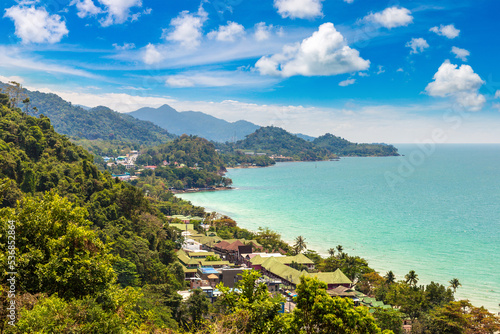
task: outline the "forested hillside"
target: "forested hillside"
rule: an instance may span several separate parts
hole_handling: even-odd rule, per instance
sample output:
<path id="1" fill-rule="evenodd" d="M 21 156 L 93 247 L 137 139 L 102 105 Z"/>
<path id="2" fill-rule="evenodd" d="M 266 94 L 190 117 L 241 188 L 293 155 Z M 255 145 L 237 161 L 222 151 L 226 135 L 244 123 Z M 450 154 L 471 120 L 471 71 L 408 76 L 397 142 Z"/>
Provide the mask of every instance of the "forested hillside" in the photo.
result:
<path id="1" fill-rule="evenodd" d="M 15 103 L 16 106 L 21 107 L 31 115 L 42 114 L 50 118 L 53 126 L 57 132 L 65 135 L 92 140 L 98 139 L 109 140 L 115 140 L 138 144 L 155 145 L 163 143 L 176 137 L 164 129 L 150 122 L 139 120 L 127 114 L 118 113 L 106 107 L 98 107 L 86 110 L 78 106 L 73 105 L 54 94 L 43 93 L 36 91 L 31 91 L 14 86 L 0 83 L 0 88 L 11 91 L 11 96 L 18 93 L 19 97 Z M 29 101 L 22 103 L 28 97 Z M 16 88 L 20 92 L 15 92 Z"/>
<path id="2" fill-rule="evenodd" d="M 396 148 L 392 145 L 378 144 L 361 144 L 353 143 L 339 137 L 329 134 L 322 136 L 311 141 L 307 141 L 278 127 L 269 126 L 261 128 L 246 137 L 246 138 L 235 143 L 217 144 L 217 147 L 223 151 L 232 153 L 238 150 L 243 150 L 267 153 L 269 155 L 279 155 L 288 157 L 293 160 L 308 161 L 312 161 L 323 160 L 340 156 L 388 156 L 399 155 Z"/>
<path id="3" fill-rule="evenodd" d="M 129 332 L 133 329 L 144 328 L 144 332 L 152 332 L 156 328 L 177 328 L 176 311 L 181 305 L 181 298 L 174 292 L 184 287 L 183 272 L 174 262 L 176 258 L 174 251 L 179 235 L 169 228 L 162 209 L 172 214 L 204 215 L 203 209 L 171 197 L 166 200 L 146 198 L 140 189 L 114 179 L 107 173 L 101 173 L 93 163 L 91 155 L 56 132 L 47 117 L 32 118 L 20 110 L 9 108 L 7 96 L 0 94 L 0 261 L 4 269 L 7 264 L 7 239 L 8 221 L 15 221 L 17 260 L 16 258 L 18 307 L 20 314 L 19 328 L 31 333 L 32 324 L 43 322 L 58 333 L 66 332 L 93 333 L 114 333 Z M 6 272 L 2 272 L 1 311 L 6 312 Z M 64 314 L 63 319 L 59 319 L 59 314 Z M 7 325 L 2 319 L 1 326 Z"/>

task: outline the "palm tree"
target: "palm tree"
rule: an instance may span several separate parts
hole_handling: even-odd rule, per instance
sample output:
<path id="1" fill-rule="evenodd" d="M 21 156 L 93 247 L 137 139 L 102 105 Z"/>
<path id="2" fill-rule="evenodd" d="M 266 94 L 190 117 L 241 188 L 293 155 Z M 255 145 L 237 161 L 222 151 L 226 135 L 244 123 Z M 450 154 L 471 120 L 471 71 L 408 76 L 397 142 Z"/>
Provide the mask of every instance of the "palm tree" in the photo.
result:
<path id="1" fill-rule="evenodd" d="M 339 244 L 336 248 L 339 254 L 339 257 L 343 252 L 343 247 L 340 245 Z"/>
<path id="2" fill-rule="evenodd" d="M 410 286 L 414 286 L 417 284 L 418 280 L 418 276 L 413 269 L 407 275 L 405 275 L 406 283 L 410 285 Z"/>
<path id="3" fill-rule="evenodd" d="M 330 256 L 330 257 L 334 257 L 335 253 L 335 248 L 330 248 L 329 250 L 328 248 L 328 252 Z"/>
<path id="4" fill-rule="evenodd" d="M 450 286 L 453 290 L 454 294 L 455 293 L 457 288 L 460 286 L 462 286 L 458 279 L 457 278 L 453 278 L 453 279 L 449 281 L 450 285 Z"/>
<path id="5" fill-rule="evenodd" d="M 384 278 L 386 279 L 386 284 L 390 284 L 389 285 L 395 282 L 395 276 L 393 272 L 391 271 L 387 272 L 387 273 Z"/>
<path id="6" fill-rule="evenodd" d="M 305 240 L 305 238 L 301 236 L 299 236 L 295 239 L 295 243 L 294 248 L 297 255 L 307 248 Z"/>

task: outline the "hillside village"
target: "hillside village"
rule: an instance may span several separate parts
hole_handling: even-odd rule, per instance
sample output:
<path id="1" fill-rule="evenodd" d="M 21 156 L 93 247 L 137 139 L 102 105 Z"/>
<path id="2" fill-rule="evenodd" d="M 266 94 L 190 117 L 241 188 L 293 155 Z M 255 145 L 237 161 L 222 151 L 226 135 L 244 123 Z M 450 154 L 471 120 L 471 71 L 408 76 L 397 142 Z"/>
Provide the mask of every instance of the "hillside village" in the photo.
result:
<path id="1" fill-rule="evenodd" d="M 288 302 L 283 303 L 282 312 L 290 312 L 295 306 L 292 298 L 295 296 L 295 290 L 300 281 L 300 276 L 315 277 L 327 285 L 329 295 L 350 298 L 356 306 L 362 305 L 375 308 L 393 308 L 354 289 L 356 283 L 352 281 L 339 269 L 333 272 L 320 272 L 316 269 L 313 261 L 300 252 L 295 255 L 291 255 L 282 250 L 278 252 L 268 252 L 256 240 L 236 239 L 225 240 L 219 237 L 208 224 L 203 224 L 204 219 L 197 217 L 189 217 L 177 215 L 169 218 L 178 223 L 171 223 L 170 226 L 179 229 L 184 238 L 181 249 L 177 250 L 177 256 L 185 275 L 185 279 L 189 286 L 188 290 L 177 292 L 185 299 L 189 298 L 195 289 L 201 289 L 212 303 L 221 295 L 217 285 L 221 283 L 228 288 L 234 288 L 241 277 L 242 271 L 259 271 L 262 276 L 261 281 L 266 284 L 269 292 L 283 294 Z M 193 222 L 200 222 L 201 232 L 195 230 Z"/>

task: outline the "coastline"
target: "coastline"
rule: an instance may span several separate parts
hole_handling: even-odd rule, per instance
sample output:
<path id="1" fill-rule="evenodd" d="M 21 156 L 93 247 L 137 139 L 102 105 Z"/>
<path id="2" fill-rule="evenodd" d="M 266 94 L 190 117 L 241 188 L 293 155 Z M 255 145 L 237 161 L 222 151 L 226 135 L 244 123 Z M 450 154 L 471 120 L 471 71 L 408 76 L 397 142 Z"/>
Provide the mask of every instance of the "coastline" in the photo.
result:
<path id="1" fill-rule="evenodd" d="M 477 306 L 483 306 L 496 314 L 500 311 L 498 307 L 498 276 L 494 275 L 499 269 L 491 269 L 482 262 L 476 262 L 477 252 L 456 251 L 454 246 L 460 244 L 462 250 L 473 239 L 461 237 L 470 233 L 470 229 L 462 226 L 467 220 L 461 219 L 464 208 L 453 203 L 443 207 L 442 203 L 429 200 L 418 212 L 425 212 L 424 218 L 411 214 L 409 209 L 401 210 L 401 205 L 406 205 L 404 201 L 399 203 L 397 199 L 402 194 L 418 191 L 410 179 L 390 196 L 391 200 L 380 205 L 380 200 L 364 201 L 368 198 L 378 198 L 371 192 L 388 187 L 382 173 L 398 167 L 400 161 L 370 160 L 370 164 L 355 162 L 359 159 L 346 159 L 340 164 L 318 164 L 318 169 L 313 162 L 305 168 L 296 165 L 280 164 L 281 168 L 244 173 L 237 173 L 237 185 L 246 191 L 239 196 L 235 193 L 186 196 L 194 204 L 229 216 L 237 221 L 239 227 L 254 231 L 260 226 L 269 228 L 281 234 L 282 240 L 288 243 L 298 235 L 304 236 L 310 249 L 324 256 L 328 248 L 341 244 L 349 254 L 365 258 L 373 269 L 384 275 L 388 270 L 392 270 L 400 280 L 410 270 L 416 270 L 420 277 L 420 284 L 428 284 L 432 281 L 445 285 L 456 276 L 464 286 L 456 292 L 456 299 L 469 299 Z M 287 191 L 284 201 L 275 201 L 274 194 L 282 194 L 274 187 L 269 187 L 269 181 L 277 179 L 285 185 L 291 180 L 295 183 L 300 180 L 299 174 L 314 173 L 315 179 L 326 180 L 326 175 L 336 172 L 331 185 L 342 185 L 333 187 L 307 183 L 305 190 L 318 191 L 332 190 L 326 202 L 305 192 Z M 308 217 L 311 210 L 318 213 L 318 204 L 322 207 L 334 203 L 331 209 L 315 217 L 309 228 L 305 228 L 303 217 Z M 384 242 L 384 238 L 366 232 L 366 228 L 375 227 L 389 231 L 384 234 L 392 237 L 390 246 Z M 428 223 L 445 221 L 453 211 L 454 228 L 443 233 L 439 228 L 447 226 Z M 438 247 L 434 240 L 421 233 L 429 227 L 436 237 L 440 236 L 440 245 L 448 245 L 451 247 Z M 480 213 L 485 214 L 485 208 L 475 203 L 478 196 L 470 199 L 468 212 L 475 212 L 475 208 L 481 208 Z M 495 252 L 486 263 L 495 263 L 498 258 Z M 485 216 L 475 224 L 492 221 Z M 352 229 L 353 224 L 366 226 L 360 229 Z M 398 234 L 396 230 L 403 229 L 410 234 Z M 472 269 L 464 263 L 477 263 Z M 286 205 L 298 201 L 299 207 Z M 254 179 L 254 173 L 266 177 Z M 477 272 L 484 274 L 483 279 L 478 279 Z M 432 160 L 427 166 L 437 168 Z M 319 234 L 319 230 L 336 232 Z M 367 177 L 351 177 L 362 173 Z M 452 164 L 455 159 L 444 159 Z M 414 174 L 420 178 L 429 175 Z M 489 204 L 490 213 L 495 213 Z M 284 173 L 286 168 L 286 177 L 279 176 Z M 367 182 L 374 186 L 366 187 Z M 376 168 L 381 171 L 381 178 Z"/>
<path id="2" fill-rule="evenodd" d="M 233 187 L 218 187 L 216 188 L 192 188 L 181 190 L 169 190 L 174 194 L 179 194 L 192 193 L 211 192 L 217 191 L 232 190 L 237 189 Z"/>

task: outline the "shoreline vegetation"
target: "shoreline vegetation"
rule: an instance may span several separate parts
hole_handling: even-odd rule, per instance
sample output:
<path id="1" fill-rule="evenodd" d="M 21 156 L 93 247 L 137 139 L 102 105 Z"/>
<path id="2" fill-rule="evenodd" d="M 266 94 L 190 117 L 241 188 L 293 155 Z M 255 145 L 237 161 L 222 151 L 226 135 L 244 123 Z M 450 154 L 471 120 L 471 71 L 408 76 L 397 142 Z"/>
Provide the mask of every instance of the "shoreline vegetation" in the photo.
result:
<path id="1" fill-rule="evenodd" d="M 305 239 L 298 236 L 293 246 L 284 242 L 279 234 L 267 228 L 259 229 L 256 233 L 240 228 L 232 218 L 208 213 L 202 208 L 176 197 L 171 190 L 229 187 L 233 181 L 222 176 L 226 165 L 212 143 L 195 136 L 183 136 L 154 147 L 132 147 L 126 143 L 117 150 L 116 143 L 100 142 L 98 146 L 88 141 L 93 154 L 56 132 L 48 116 L 36 115 L 27 98 L 21 98 L 22 87 L 15 85 L 8 88 L 7 94 L 0 93 L 0 264 L 0 333 L 90 333 L 225 334 L 234 333 L 265 334 L 327 333 L 378 334 L 402 333 L 402 321 L 411 321 L 415 333 L 491 333 L 500 330 L 500 320 L 482 308 L 475 307 L 466 301 L 454 301 L 454 292 L 461 284 L 453 278 L 450 287 L 434 282 L 426 286 L 418 286 L 418 275 L 410 270 L 404 280 L 396 281 L 392 271 L 383 276 L 375 272 L 362 257 L 348 255 L 340 245 L 330 249 L 327 259 L 307 247 Z M 297 283 L 291 312 L 280 313 L 285 300 L 282 294 L 269 292 L 258 271 L 246 271 L 234 289 L 218 284 L 219 299 L 212 304 L 202 289 L 195 289 L 184 299 L 179 292 L 190 287 L 178 254 L 185 241 L 182 231 L 171 225 L 181 221 L 169 217 L 181 216 L 198 217 L 192 226 L 201 234 L 203 221 L 218 238 L 228 241 L 235 239 L 256 240 L 265 252 L 278 252 L 291 256 L 305 256 L 316 265 L 314 269 L 291 263 L 290 268 L 304 273 Z M 394 307 L 389 309 L 354 307 L 353 299 L 329 296 L 327 285 L 316 276 L 323 273 L 333 273 L 338 271 L 356 283 L 356 289 L 378 301 Z M 122 159 L 123 163 L 111 163 L 104 160 L 106 155 Z M 10 272 L 17 272 L 13 284 Z M 134 165 L 144 166 L 136 171 Z M 8 311 L 13 304 L 16 311 Z"/>

